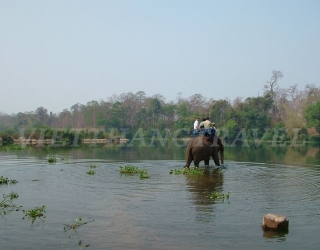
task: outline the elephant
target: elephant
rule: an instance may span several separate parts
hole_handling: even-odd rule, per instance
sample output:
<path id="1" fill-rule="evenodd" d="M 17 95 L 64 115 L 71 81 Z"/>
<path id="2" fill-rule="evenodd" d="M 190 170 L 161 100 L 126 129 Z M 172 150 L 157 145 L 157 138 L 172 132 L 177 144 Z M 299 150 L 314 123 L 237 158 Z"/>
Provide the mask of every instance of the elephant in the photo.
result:
<path id="1" fill-rule="evenodd" d="M 220 166 L 219 157 L 218 153 L 220 152 L 220 156 L 221 164 L 224 164 L 224 146 L 222 142 L 221 138 L 215 135 L 212 139 L 210 139 L 201 134 L 200 135 L 194 138 L 188 143 L 186 151 L 186 163 L 185 168 L 189 168 L 190 165 L 193 160 L 196 167 L 199 167 L 199 163 L 204 160 L 205 165 L 209 165 L 209 161 L 211 156 L 217 166 Z"/>

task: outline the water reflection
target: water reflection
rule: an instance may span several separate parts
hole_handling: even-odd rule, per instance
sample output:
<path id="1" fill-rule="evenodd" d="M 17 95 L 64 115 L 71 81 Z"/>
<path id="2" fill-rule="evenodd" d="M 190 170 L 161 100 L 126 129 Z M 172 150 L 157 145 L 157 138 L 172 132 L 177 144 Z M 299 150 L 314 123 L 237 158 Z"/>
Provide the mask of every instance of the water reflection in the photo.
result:
<path id="1" fill-rule="evenodd" d="M 77 158 L 84 158 L 91 159 L 95 158 L 106 159 L 111 159 L 115 160 L 120 159 L 125 159 L 129 161 L 140 160 L 184 160 L 186 147 L 184 142 L 174 143 L 169 141 L 165 144 L 161 144 L 160 142 L 155 141 L 151 143 L 145 143 L 145 147 L 138 143 L 130 145 L 126 144 L 86 144 L 75 147 L 54 147 L 46 146 L 40 147 L 32 146 L 32 154 L 42 155 L 55 154 L 67 154 L 72 157 Z M 282 147 L 273 147 L 266 143 L 264 143 L 257 147 L 250 145 L 246 147 L 242 146 L 233 147 L 229 146 L 225 147 L 225 157 L 226 161 L 276 163 L 300 165 L 313 164 L 320 164 L 320 149 L 319 145 L 308 145 L 297 147 L 288 146 Z M 29 155 L 29 151 L 22 150 L 16 154 L 25 155 Z"/>
<path id="2" fill-rule="evenodd" d="M 206 171 L 203 176 L 174 176 L 169 174 L 169 170 L 184 166 L 185 148 L 173 147 L 106 147 L 102 145 L 92 147 L 86 146 L 75 148 L 46 148 L 17 152 L 11 155 L 0 151 L 1 174 L 18 180 L 18 185 L 0 187 L 3 195 L 15 190 L 20 196 L 17 205 L 23 205 L 24 209 L 45 205 L 48 209 L 48 215 L 43 229 L 40 221 L 36 221 L 31 231 L 29 221 L 22 221 L 21 211 L 1 217 L 0 237 L 2 249 L 31 249 L 35 246 L 39 249 L 77 249 L 77 242 L 68 238 L 62 228 L 64 223 L 71 224 L 75 218 L 82 217 L 85 221 L 96 220 L 90 226 L 82 228 L 80 234 L 85 244 L 89 244 L 91 249 L 231 249 L 235 246 L 240 249 L 267 249 L 272 242 L 272 249 L 317 249 L 317 231 L 320 221 L 320 192 L 319 148 L 299 149 L 273 149 L 267 147 L 256 150 L 248 148 L 225 148 L 229 156 L 226 169 L 199 166 Z M 261 231 L 261 214 L 274 210 L 295 220 L 295 226 L 287 237 L 288 232 Z M 123 176 L 119 174 L 119 166 L 123 163 L 138 166 L 149 171 L 151 178 L 142 181 L 136 176 Z M 276 162 L 291 156 L 296 165 L 268 164 L 269 158 L 273 151 Z M 210 198 L 211 192 L 216 192 L 226 194 L 229 190 L 232 194 L 229 200 L 215 200 Z M 89 164 L 97 164 L 96 173 L 93 177 L 86 174 Z M 313 159 L 316 164 L 307 166 L 297 165 L 296 161 L 307 162 L 308 157 Z M 51 165 L 45 161 L 49 155 L 56 155 L 59 161 Z M 60 161 L 60 156 L 69 156 L 69 163 Z M 244 163 L 239 161 L 258 161 L 263 164 Z"/>
<path id="3" fill-rule="evenodd" d="M 186 182 L 188 186 L 188 191 L 192 193 L 192 201 L 195 205 L 196 213 L 196 220 L 203 222 L 209 222 L 214 216 L 215 207 L 213 205 L 218 202 L 221 203 L 221 200 L 217 200 L 210 198 L 210 194 L 214 192 L 218 192 L 219 193 L 223 191 L 223 171 L 219 168 L 214 168 L 206 166 L 204 169 L 204 175 L 197 175 L 193 176 L 193 175 L 186 176 Z"/>
<path id="4" fill-rule="evenodd" d="M 266 230 L 262 229 L 263 233 L 263 237 L 269 240 L 276 240 L 278 242 L 284 242 L 286 239 L 286 235 L 290 232 L 287 230 L 279 230 L 281 231 L 273 230 Z"/>

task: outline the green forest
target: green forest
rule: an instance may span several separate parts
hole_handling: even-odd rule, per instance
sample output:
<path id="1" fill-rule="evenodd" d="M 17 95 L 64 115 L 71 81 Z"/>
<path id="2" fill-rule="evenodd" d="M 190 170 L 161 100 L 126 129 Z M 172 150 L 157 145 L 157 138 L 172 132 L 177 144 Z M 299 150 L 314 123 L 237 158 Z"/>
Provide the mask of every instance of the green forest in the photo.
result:
<path id="1" fill-rule="evenodd" d="M 23 136 L 38 139 L 43 135 L 44 139 L 53 137 L 54 130 L 59 130 L 62 136 L 72 141 L 75 131 L 81 131 L 80 138 L 108 138 L 110 131 L 129 139 L 134 137 L 137 130 L 147 138 L 154 136 L 155 130 L 162 137 L 174 134 L 177 138 L 192 136 L 193 123 L 196 117 L 210 117 L 211 121 L 215 122 L 219 136 L 223 137 L 226 141 L 241 140 L 244 136 L 248 139 L 272 140 L 276 130 L 282 132 L 281 140 L 289 140 L 296 139 L 302 141 L 319 141 L 320 123 L 320 88 L 314 85 L 307 85 L 302 89 L 298 89 L 297 84 L 286 88 L 280 88 L 279 81 L 283 76 L 281 71 L 273 71 L 270 79 L 263 87 L 263 95 L 256 97 L 249 97 L 244 99 L 239 97 L 234 100 L 222 99 L 216 99 L 213 90 L 211 99 L 206 98 L 201 94 L 195 94 L 187 98 L 182 98 L 182 93 L 178 93 L 175 101 L 166 102 L 165 97 L 160 94 L 147 96 L 144 91 L 125 93 L 108 97 L 106 101 L 91 100 L 86 104 L 76 103 L 68 109 L 64 109 L 59 113 L 49 113 L 45 107 L 39 107 L 34 111 L 15 114 L 0 113 L 0 139 L 2 143 L 12 143 L 14 139 L 19 139 L 23 130 Z"/>

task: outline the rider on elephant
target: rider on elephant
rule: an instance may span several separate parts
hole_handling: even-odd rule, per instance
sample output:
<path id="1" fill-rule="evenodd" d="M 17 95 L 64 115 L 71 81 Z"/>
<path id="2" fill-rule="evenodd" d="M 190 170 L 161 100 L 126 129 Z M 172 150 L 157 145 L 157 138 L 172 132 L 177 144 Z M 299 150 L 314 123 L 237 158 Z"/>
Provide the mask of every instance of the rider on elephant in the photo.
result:
<path id="1" fill-rule="evenodd" d="M 200 128 L 203 128 L 202 134 L 204 134 L 206 136 L 212 137 L 214 136 L 216 131 L 215 124 L 214 122 L 211 122 L 209 117 L 205 117 L 207 118 L 204 118 L 202 122 L 200 124 Z"/>
<path id="2" fill-rule="evenodd" d="M 193 132 L 195 136 L 198 136 L 200 133 L 200 119 L 201 118 L 197 117 L 194 123 L 194 128 Z"/>

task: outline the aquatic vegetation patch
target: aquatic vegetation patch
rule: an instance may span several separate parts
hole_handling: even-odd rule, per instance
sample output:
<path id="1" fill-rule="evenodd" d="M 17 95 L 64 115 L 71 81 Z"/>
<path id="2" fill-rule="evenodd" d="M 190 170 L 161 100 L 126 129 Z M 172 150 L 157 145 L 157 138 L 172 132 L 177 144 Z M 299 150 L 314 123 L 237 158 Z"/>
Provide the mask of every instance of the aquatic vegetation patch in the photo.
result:
<path id="1" fill-rule="evenodd" d="M 182 174 L 187 175 L 202 175 L 204 174 L 204 170 L 200 170 L 200 169 L 196 167 L 194 168 L 190 168 L 176 169 L 170 170 L 170 174 L 178 175 Z"/>
<path id="2" fill-rule="evenodd" d="M 142 170 L 137 167 L 129 165 L 125 165 L 127 166 L 120 166 L 120 173 L 128 173 L 132 174 L 136 173 L 140 173 Z"/>
<path id="3" fill-rule="evenodd" d="M 98 166 L 91 164 L 93 165 L 88 166 L 91 168 L 96 168 Z"/>
<path id="4" fill-rule="evenodd" d="M 149 174 L 148 176 L 147 170 L 141 170 L 140 175 L 140 179 L 144 179 L 149 178 Z"/>
<path id="5" fill-rule="evenodd" d="M 230 192 L 229 192 L 226 194 L 221 193 L 217 192 L 213 192 L 210 194 L 210 198 L 213 199 L 221 199 L 219 200 L 229 199 L 230 195 Z"/>
<path id="6" fill-rule="evenodd" d="M 95 171 L 94 170 L 90 170 L 86 172 L 88 175 L 94 175 L 95 173 Z"/>
<path id="7" fill-rule="evenodd" d="M 56 157 L 52 156 L 50 156 L 47 161 L 48 163 L 52 164 L 57 162 L 57 161 Z"/>
<path id="8" fill-rule="evenodd" d="M 2 210 L 1 209 L 0 214 L 4 214 L 4 215 L 14 210 L 19 211 L 19 209 L 21 206 L 19 207 L 14 204 L 13 204 L 12 200 L 15 199 L 16 199 L 20 196 L 15 192 L 11 192 L 11 193 L 7 195 L 3 194 L 3 198 L 0 202 L 0 207 Z"/>
<path id="9" fill-rule="evenodd" d="M 17 194 L 17 192 L 12 191 L 9 195 L 10 199 L 13 200 L 11 199 L 16 199 L 20 196 Z"/>
<path id="10" fill-rule="evenodd" d="M 64 224 L 64 232 L 70 231 L 69 238 L 71 238 L 72 234 L 72 232 L 75 232 L 79 240 L 78 245 L 81 246 L 82 246 L 82 241 L 76 229 L 79 228 L 79 227 L 94 221 L 94 220 L 89 221 L 85 222 L 82 222 L 82 218 L 80 217 L 81 218 L 76 218 L 73 224 L 69 225 L 68 224 Z M 87 244 L 83 246 L 85 247 L 89 247 L 91 245 Z"/>
<path id="11" fill-rule="evenodd" d="M 20 144 L 10 144 L 12 145 L 8 145 L 0 147 L 0 151 L 14 152 L 18 151 L 27 150 L 31 150 L 31 147 L 29 146 L 23 146 Z"/>
<path id="12" fill-rule="evenodd" d="M 46 216 L 45 217 L 46 210 L 45 212 L 46 207 L 44 205 L 41 207 L 36 207 L 33 209 L 26 210 L 22 210 L 23 214 L 24 212 L 24 217 L 22 219 L 28 218 L 32 220 L 32 225 L 36 219 L 37 218 L 41 218 L 39 217 L 45 218 Z"/>
<path id="13" fill-rule="evenodd" d="M 123 174 L 140 174 L 140 179 L 144 179 L 149 178 L 149 176 L 147 170 L 140 169 L 139 167 L 128 165 L 124 166 L 120 166 L 120 173 Z"/>
<path id="14" fill-rule="evenodd" d="M 6 177 L 0 176 L 0 185 L 9 184 L 14 184 L 18 183 L 18 181 L 13 179 L 9 179 Z"/>
<path id="15" fill-rule="evenodd" d="M 63 161 L 65 162 L 68 163 L 69 157 L 68 156 L 64 156 L 60 158 L 62 162 Z"/>

